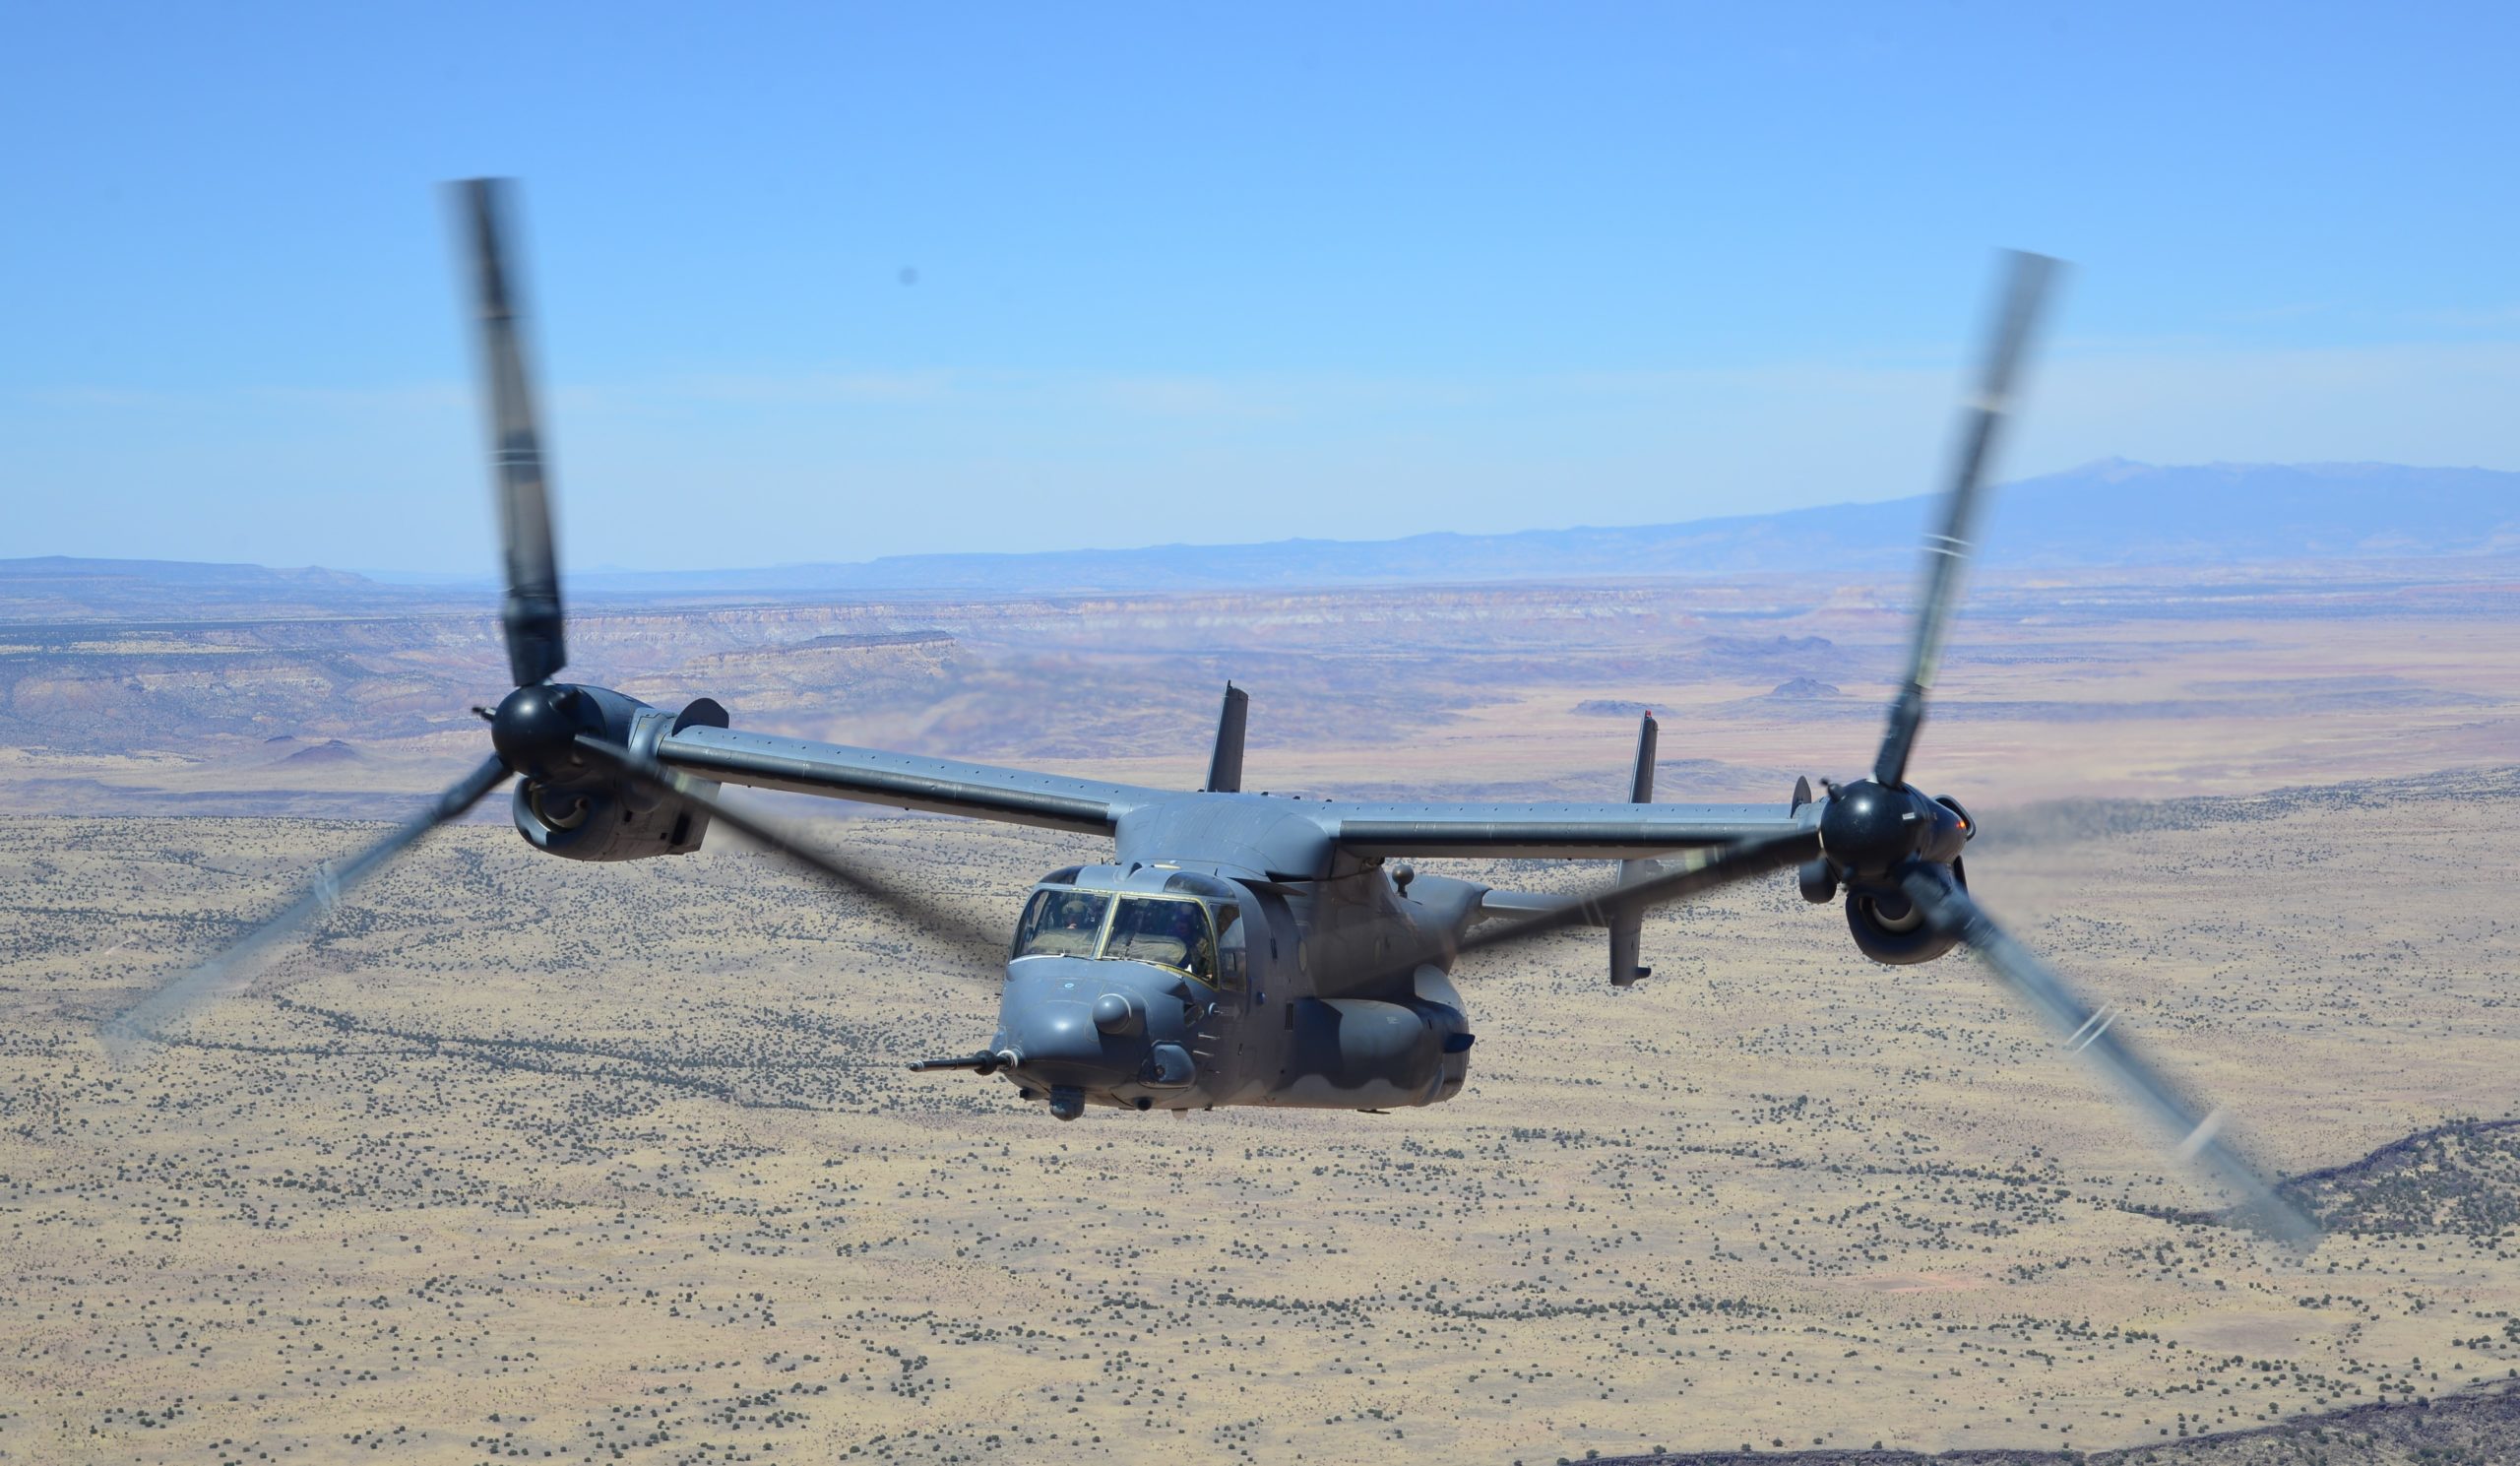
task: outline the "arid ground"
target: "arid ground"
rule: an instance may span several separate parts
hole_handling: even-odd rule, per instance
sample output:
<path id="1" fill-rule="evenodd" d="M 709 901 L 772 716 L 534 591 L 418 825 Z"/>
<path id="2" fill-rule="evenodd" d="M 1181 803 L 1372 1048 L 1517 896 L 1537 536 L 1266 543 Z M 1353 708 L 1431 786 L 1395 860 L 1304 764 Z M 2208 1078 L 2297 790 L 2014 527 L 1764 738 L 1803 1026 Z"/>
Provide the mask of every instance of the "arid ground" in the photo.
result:
<path id="1" fill-rule="evenodd" d="M 992 975 L 954 971 L 912 930 L 734 844 L 632 866 L 552 861 L 492 821 L 442 831 L 147 1063 L 116 1068 L 94 1040 L 97 1020 L 232 935 L 479 750 L 467 705 L 500 691 L 478 614 L 137 627 L 88 609 L 5 628 L 0 878 L 0 1459 L 15 1461 L 1550 1461 L 1653 1452 L 2162 1446 L 2383 1403 L 2467 1401 L 2520 1368 L 2520 931 L 2508 886 L 2520 779 L 2520 678 L 2509 571 L 2370 568 L 2200 584 L 2166 573 L 1992 583 L 1965 622 L 1915 772 L 1981 815 L 1972 886 L 2202 1093 L 2333 1229 L 2314 1253 L 2281 1252 L 2241 1232 L 1967 958 L 1882 970 L 1781 878 L 1651 920 L 1648 985 L 1609 991 L 1598 939 L 1575 936 L 1464 964 L 1479 1039 L 1469 1092 L 1426 1111 L 1049 1118 L 1002 1082 L 899 1067 L 986 1037 Z M 1780 799 L 1795 777 L 1859 770 L 1896 662 L 1902 590 L 1756 582 L 1111 601 L 593 612 L 575 669 L 664 702 L 715 694 L 748 725 L 1188 785 L 1225 676 L 1254 689 L 1254 788 L 1614 796 L 1639 707 L 1663 713 L 1664 792 Z M 1038 872 L 1095 853 L 1070 837 L 878 814 L 811 827 L 1001 918 Z M 2339 1428 L 2317 1442 L 2337 1462 L 2415 1458 Z M 1512 868 L 1498 880 L 1573 883 L 1600 871 Z"/>

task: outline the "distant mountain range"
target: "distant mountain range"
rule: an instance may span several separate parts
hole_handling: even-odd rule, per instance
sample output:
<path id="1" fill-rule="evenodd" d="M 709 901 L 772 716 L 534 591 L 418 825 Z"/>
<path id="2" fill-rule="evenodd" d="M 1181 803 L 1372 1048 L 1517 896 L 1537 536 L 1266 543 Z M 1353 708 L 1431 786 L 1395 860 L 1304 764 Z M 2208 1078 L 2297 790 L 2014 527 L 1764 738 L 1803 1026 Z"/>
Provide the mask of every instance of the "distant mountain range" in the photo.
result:
<path id="1" fill-rule="evenodd" d="M 941 553 L 724 571 L 571 573 L 572 591 L 599 597 L 973 595 L 1188 591 L 1828 570 L 1887 571 L 1911 564 L 1933 502 L 1922 497 L 1646 526 L 1529 531 L 1495 535 L 1430 534 L 1375 542 L 1292 539 L 1262 543 L 1004 553 Z M 2520 553 L 2520 473 L 2370 464 L 2153 466 L 2110 459 L 2006 486 L 1994 495 L 1981 535 L 1988 564 L 2019 569 Z M 124 590 L 142 604 L 394 601 L 466 589 L 440 577 L 421 587 L 326 571 L 58 558 L 0 561 L 0 600 L 14 615 L 36 613 L 34 603 Z"/>

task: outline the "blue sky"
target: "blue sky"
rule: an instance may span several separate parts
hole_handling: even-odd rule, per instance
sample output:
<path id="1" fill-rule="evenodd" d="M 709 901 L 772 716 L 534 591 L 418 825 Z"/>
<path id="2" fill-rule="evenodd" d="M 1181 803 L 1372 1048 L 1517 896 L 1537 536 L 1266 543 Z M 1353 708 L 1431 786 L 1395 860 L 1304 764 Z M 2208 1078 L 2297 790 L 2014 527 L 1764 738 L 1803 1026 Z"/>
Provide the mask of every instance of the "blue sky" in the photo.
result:
<path id="1" fill-rule="evenodd" d="M 2511 7 L 1596 6 L 40 5 L 0 5 L 0 429 L 9 493 L 0 555 L 74 552 L 467 572 L 490 566 L 486 477 L 438 180 L 485 171 L 519 175 L 566 559 L 581 566 L 700 567 L 918 552 L 1633 523 L 1916 493 L 1933 481 L 1996 245 L 2041 248 L 2077 264 L 2005 469 L 2016 477 L 2114 454 L 2154 461 L 2363 459 L 2520 468 L 2520 112 L 2507 77 L 2520 30 Z"/>

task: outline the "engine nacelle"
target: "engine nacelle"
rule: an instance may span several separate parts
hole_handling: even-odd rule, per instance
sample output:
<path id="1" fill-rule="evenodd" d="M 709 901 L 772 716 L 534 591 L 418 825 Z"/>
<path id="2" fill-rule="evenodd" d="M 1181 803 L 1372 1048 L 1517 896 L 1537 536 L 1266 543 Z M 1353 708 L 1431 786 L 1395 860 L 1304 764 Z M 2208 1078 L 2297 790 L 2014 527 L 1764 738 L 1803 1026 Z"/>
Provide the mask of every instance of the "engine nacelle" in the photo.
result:
<path id="1" fill-rule="evenodd" d="M 520 833 L 537 849 L 571 860 L 621 860 L 690 853 L 701 847 L 709 822 L 706 813 L 653 790 L 602 775 L 592 762 L 570 757 L 569 737 L 581 731 L 649 757 L 663 734 L 696 725 L 724 728 L 728 721 L 723 707 L 704 697 L 674 716 L 608 689 L 569 686 L 536 686 L 519 689 L 502 707 L 493 734 L 507 733 L 501 752 L 521 774 L 512 797 L 512 816 Z"/>
<path id="2" fill-rule="evenodd" d="M 1804 900 L 1823 905 L 1843 891 L 1846 920 L 1857 946 L 1865 956 L 1886 965 L 1908 965 L 1939 959 L 1957 943 L 1958 932 L 1936 931 L 1900 887 L 1901 872 L 1939 866 L 1965 889 L 1963 851 L 1976 832 L 1975 823 L 1955 798 L 1928 797 L 1904 785 L 1886 788 L 1868 779 L 1832 790 L 1819 826 L 1823 855 L 1800 865 L 1796 881 Z"/>
<path id="3" fill-rule="evenodd" d="M 690 807 L 644 797 L 640 790 L 599 784 L 552 786 L 528 781 L 514 787 L 512 814 L 519 832 L 536 848 L 563 858 L 585 860 L 620 860 L 689 853 L 701 847 L 708 823 L 707 816 Z"/>
<path id="4" fill-rule="evenodd" d="M 1893 887 L 1866 883 L 1848 886 L 1844 905 L 1849 929 L 1858 949 L 1868 958 L 1886 965 L 1910 965 L 1932 961 L 1946 954 L 1957 942 L 1957 933 L 1934 931 L 1915 903 Z"/>

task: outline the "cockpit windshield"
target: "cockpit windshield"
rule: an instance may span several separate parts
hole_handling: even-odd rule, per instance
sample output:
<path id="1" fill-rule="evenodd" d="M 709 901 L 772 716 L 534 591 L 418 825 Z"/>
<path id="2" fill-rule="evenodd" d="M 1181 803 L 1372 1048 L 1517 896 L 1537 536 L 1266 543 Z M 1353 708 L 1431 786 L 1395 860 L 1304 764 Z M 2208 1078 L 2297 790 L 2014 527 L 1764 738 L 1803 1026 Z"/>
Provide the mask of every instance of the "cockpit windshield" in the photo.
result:
<path id="1" fill-rule="evenodd" d="M 1218 942 L 1206 904 L 1194 899 L 1128 895 L 1115 899 L 1107 892 L 1046 886 L 1036 890 L 1026 908 L 1013 944 L 1011 959 L 1050 955 L 1149 962 L 1176 969 L 1214 987 L 1220 980 Z M 1229 977 L 1240 982 L 1239 961 L 1230 963 Z M 1241 956 L 1237 930 L 1231 957 Z"/>
<path id="2" fill-rule="evenodd" d="M 1035 891 L 1021 920 L 1012 954 L 1013 958 L 1045 955 L 1093 957 L 1111 897 L 1104 893 L 1072 889 L 1043 889 Z"/>
<path id="3" fill-rule="evenodd" d="M 1148 961 L 1180 970 L 1212 986 L 1216 980 L 1215 944 L 1205 905 L 1192 900 L 1128 896 L 1120 898 L 1102 952 L 1103 958 Z"/>

